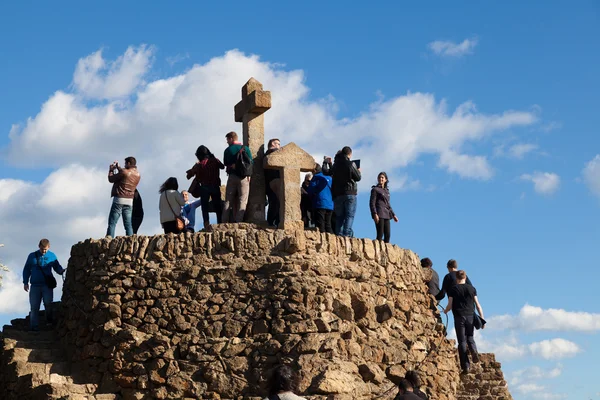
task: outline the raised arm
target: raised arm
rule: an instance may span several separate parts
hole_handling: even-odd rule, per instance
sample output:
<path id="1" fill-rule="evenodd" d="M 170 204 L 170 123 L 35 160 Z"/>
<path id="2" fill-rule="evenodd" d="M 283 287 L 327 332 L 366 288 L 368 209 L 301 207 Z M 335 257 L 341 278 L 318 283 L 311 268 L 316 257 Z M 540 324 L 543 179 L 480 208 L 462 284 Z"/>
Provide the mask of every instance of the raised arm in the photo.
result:
<path id="1" fill-rule="evenodd" d="M 122 168 L 120 167 L 116 167 L 116 168 L 118 172 L 116 173 L 114 173 L 115 166 L 110 166 L 113 168 L 109 168 L 108 180 L 110 183 L 114 183 L 122 179 L 123 174 L 122 172 Z"/>

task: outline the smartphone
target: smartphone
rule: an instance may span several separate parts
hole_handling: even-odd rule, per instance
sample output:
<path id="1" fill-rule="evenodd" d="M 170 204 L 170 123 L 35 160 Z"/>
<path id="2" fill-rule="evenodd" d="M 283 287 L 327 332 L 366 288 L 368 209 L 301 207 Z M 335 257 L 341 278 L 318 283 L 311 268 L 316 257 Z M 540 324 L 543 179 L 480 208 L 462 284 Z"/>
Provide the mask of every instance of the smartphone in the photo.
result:
<path id="1" fill-rule="evenodd" d="M 355 165 L 357 169 L 360 169 L 360 164 L 361 160 L 359 159 L 355 160 L 352 160 L 352 161 Z"/>

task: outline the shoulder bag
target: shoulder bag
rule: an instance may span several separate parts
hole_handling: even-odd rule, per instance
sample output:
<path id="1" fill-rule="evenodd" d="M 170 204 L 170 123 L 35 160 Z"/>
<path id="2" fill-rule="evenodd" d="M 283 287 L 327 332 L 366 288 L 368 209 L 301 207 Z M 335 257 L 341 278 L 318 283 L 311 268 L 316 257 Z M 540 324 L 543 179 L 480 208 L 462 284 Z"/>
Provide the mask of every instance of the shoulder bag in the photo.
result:
<path id="1" fill-rule="evenodd" d="M 56 288 L 57 284 L 57 282 L 53 275 L 48 275 L 44 273 L 42 267 L 41 269 L 40 257 L 36 256 L 37 265 L 43 275 L 45 279 L 46 286 L 47 286 L 51 289 L 52 289 Z"/>
<path id="2" fill-rule="evenodd" d="M 172 212 L 175 217 L 176 227 L 179 232 L 183 231 L 185 228 L 185 221 L 181 216 L 177 216 L 177 215 L 174 211 L 169 201 L 168 196 L 166 191 L 165 190 L 164 194 L 168 204 Z"/>

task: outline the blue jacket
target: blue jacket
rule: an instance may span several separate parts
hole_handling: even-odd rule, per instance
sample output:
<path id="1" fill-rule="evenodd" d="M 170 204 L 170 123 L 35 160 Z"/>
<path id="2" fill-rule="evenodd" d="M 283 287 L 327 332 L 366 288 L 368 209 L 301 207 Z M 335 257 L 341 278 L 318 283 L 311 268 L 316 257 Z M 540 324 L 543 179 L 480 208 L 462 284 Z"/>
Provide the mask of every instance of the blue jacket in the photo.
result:
<path id="1" fill-rule="evenodd" d="M 320 209 L 333 210 L 334 207 L 333 202 L 331 189 L 332 183 L 332 179 L 330 176 L 326 176 L 321 172 L 314 175 L 308 186 L 307 191 L 311 198 L 314 209 Z"/>
<path id="2" fill-rule="evenodd" d="M 60 264 L 54 252 L 48 251 L 43 256 L 39 250 L 29 254 L 23 270 L 23 284 L 26 285 L 30 283 L 33 285 L 45 285 L 45 279 L 43 274 L 52 275 L 52 268 L 59 274 L 63 274 L 64 269 Z M 38 268 L 38 264 L 42 269 Z"/>

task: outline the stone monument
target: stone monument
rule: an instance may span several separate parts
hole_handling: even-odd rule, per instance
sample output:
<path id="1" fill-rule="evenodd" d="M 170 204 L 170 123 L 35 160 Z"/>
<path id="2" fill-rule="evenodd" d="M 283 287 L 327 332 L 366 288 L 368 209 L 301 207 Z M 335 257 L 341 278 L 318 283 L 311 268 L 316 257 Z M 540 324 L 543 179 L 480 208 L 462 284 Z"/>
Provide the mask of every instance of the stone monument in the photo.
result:
<path id="1" fill-rule="evenodd" d="M 288 230 L 300 230 L 304 229 L 304 224 L 302 220 L 300 208 L 300 199 L 301 195 L 300 186 L 300 172 L 306 172 L 313 171 L 315 166 L 315 162 L 312 156 L 292 142 L 286 145 L 279 150 L 270 154 L 264 158 L 264 168 L 277 169 L 281 170 L 281 178 L 280 193 L 277 194 L 280 201 L 280 223 L 279 227 Z"/>
<path id="2" fill-rule="evenodd" d="M 245 222 L 262 223 L 265 221 L 265 183 L 263 169 L 264 143 L 264 113 L 271 108 L 271 92 L 262 90 L 264 86 L 254 78 L 250 78 L 246 84 L 242 87 L 242 100 L 234 107 L 235 121 L 243 123 L 243 144 L 249 147 L 254 158 L 254 165 L 250 183 L 250 190 L 245 215 Z"/>

